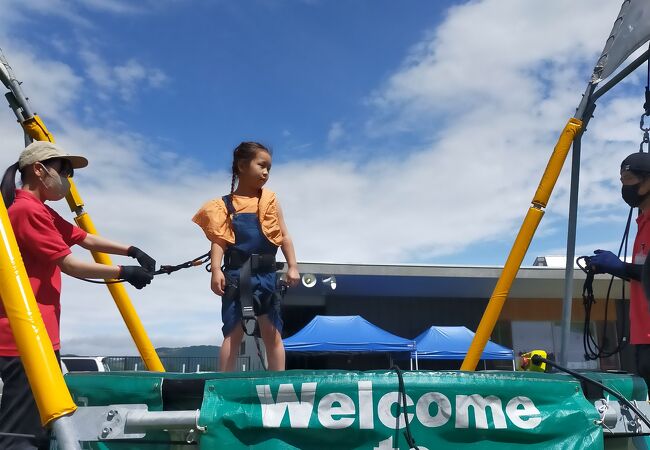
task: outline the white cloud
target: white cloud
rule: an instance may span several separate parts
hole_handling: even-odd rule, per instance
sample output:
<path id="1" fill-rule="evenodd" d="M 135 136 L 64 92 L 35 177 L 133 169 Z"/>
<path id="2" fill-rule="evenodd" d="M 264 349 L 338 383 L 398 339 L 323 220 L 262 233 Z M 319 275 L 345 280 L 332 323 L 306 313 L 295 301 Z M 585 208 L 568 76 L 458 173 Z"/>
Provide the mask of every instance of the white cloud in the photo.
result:
<path id="1" fill-rule="evenodd" d="M 42 20 L 46 20 L 52 17 L 65 19 L 73 25 L 87 29 L 92 28 L 92 22 L 85 17 L 69 0 L 0 0 L 0 6 L 2 10 L 0 17 L 0 25 L 5 26 L 33 27 L 34 21 Z"/>
<path id="2" fill-rule="evenodd" d="M 133 2 L 114 0 L 76 0 L 77 3 L 86 8 L 117 14 L 130 14 L 142 12 L 142 8 L 147 5 L 139 5 L 139 7 L 133 4 Z"/>
<path id="3" fill-rule="evenodd" d="M 389 157 L 366 148 L 363 158 L 353 158 L 363 141 L 329 156 L 275 165 L 269 187 L 277 191 L 301 261 L 369 262 L 408 262 L 449 255 L 494 239 L 510 241 L 523 217 L 559 132 L 574 110 L 619 7 L 605 0 L 565 2 L 559 0 L 537 3 L 500 0 L 473 1 L 451 9 L 444 22 L 414 47 L 402 66 L 379 87 L 368 87 L 370 112 L 367 131 L 371 137 L 411 132 L 427 143 L 405 154 L 397 147 Z M 74 123 L 74 101 L 82 76 L 63 63 L 36 57 L 24 47 L 8 55 L 20 77 L 33 77 L 25 86 L 34 103 L 42 106 L 46 122 L 57 117 L 59 142 L 73 151 L 82 150 L 92 160 L 89 168 L 78 172 L 78 187 L 99 230 L 105 236 L 141 247 L 163 263 L 178 263 L 207 251 L 207 240 L 189 218 L 206 199 L 229 191 L 229 173 L 208 171 L 197 162 L 170 152 L 167 159 L 149 158 L 157 146 L 136 133 L 113 133 L 111 128 L 84 128 Z M 159 278 L 143 291 L 128 290 L 155 345 L 218 343 L 220 336 L 219 300 L 209 291 L 207 274 L 198 268 Z M 624 96 L 600 106 L 585 139 L 581 197 L 583 204 L 617 206 L 616 166 L 639 135 L 634 126 L 642 99 Z M 106 289 L 67 278 L 64 283 L 63 337 L 66 352 L 113 353 L 134 352 Z M 105 91 L 128 97 L 135 83 L 147 83 L 153 88 L 169 81 L 163 73 L 130 58 L 113 68 L 96 49 L 84 51 L 88 77 Z M 8 111 L 0 112 L 0 161 L 6 166 L 15 159 L 22 138 Z M 564 171 L 540 233 L 551 233 L 566 214 L 568 177 Z M 334 123 L 329 133 L 338 138 L 344 127 Z M 69 218 L 63 203 L 57 206 Z"/>
<path id="4" fill-rule="evenodd" d="M 543 81 L 560 78 L 564 81 L 575 81 L 574 76 L 581 63 L 594 64 L 594 55 L 602 49 L 608 32 L 618 11 L 617 5 L 601 0 L 595 8 L 593 2 L 583 1 L 573 2 L 571 6 L 581 14 L 567 13 L 567 3 L 556 1 L 532 4 L 513 0 L 485 0 L 457 6 L 451 9 L 446 20 L 426 39 L 414 47 L 399 71 L 391 76 L 386 83 L 371 99 L 381 108 L 397 109 L 408 120 L 421 113 L 428 115 L 442 111 L 458 113 L 481 104 L 488 104 L 494 112 L 494 103 L 518 111 L 545 97 Z M 578 80 L 588 79 L 589 72 L 583 74 Z M 575 89 L 583 89 L 581 82 Z"/>
<path id="5" fill-rule="evenodd" d="M 157 68 L 147 68 L 143 64 L 132 58 L 121 64 L 111 65 L 101 57 L 98 53 L 87 48 L 80 51 L 80 55 L 85 64 L 87 77 L 91 80 L 101 89 L 102 98 L 109 100 L 113 97 L 110 94 L 117 92 L 123 100 L 128 101 L 134 97 L 138 90 L 144 87 L 149 88 L 160 88 L 168 81 L 168 77 L 164 72 Z"/>
<path id="6" fill-rule="evenodd" d="M 344 136 L 345 132 L 342 122 L 339 121 L 332 123 L 328 132 L 327 139 L 328 143 L 332 144 L 340 140 Z"/>
<path id="7" fill-rule="evenodd" d="M 67 20 L 76 25 L 87 27 L 92 27 L 92 22 L 83 16 L 85 12 L 92 11 L 121 15 L 143 14 L 152 9 L 179 2 L 176 0 L 144 0 L 136 3 L 125 0 L 0 0 L 0 6 L 2 10 L 2 16 L 0 22 L 4 21 L 13 23 L 26 21 L 30 17 L 59 17 Z"/>

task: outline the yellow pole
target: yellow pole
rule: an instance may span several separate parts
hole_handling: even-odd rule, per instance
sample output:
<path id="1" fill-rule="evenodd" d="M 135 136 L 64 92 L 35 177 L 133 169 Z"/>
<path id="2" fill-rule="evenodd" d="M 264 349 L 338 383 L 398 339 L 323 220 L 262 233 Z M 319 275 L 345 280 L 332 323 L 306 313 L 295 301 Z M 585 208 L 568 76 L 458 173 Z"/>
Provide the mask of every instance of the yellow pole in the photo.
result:
<path id="1" fill-rule="evenodd" d="M 536 230 L 544 214 L 543 208 L 546 207 L 574 138 L 582 128 L 582 121 L 571 118 L 562 132 L 551 156 L 533 199 L 532 204 L 525 217 L 519 232 L 514 242 L 501 274 L 498 280 L 466 356 L 461 366 L 461 370 L 468 371 L 475 370 L 484 349 L 492 333 L 500 314 L 510 289 Z"/>
<path id="2" fill-rule="evenodd" d="M 120 284 L 109 284 L 107 286 L 133 339 L 147 369 L 151 371 L 164 372 L 165 370 L 136 312 L 124 287 Z M 66 199 L 71 210 L 76 214 L 75 222 L 88 233 L 97 234 L 97 231 L 89 215 L 83 209 L 84 203 L 79 194 L 73 180 L 69 179 L 71 187 Z M 35 140 L 40 140 L 54 142 L 54 138 L 37 114 L 24 121 L 22 125 L 26 133 Z M 110 257 L 103 253 L 91 252 L 95 261 L 101 264 L 112 265 Z"/>
<path id="3" fill-rule="evenodd" d="M 123 285 L 119 284 L 108 284 L 107 286 L 129 331 L 148 370 L 159 372 L 164 372 L 165 370 L 133 306 Z M 85 212 L 74 218 L 79 227 L 92 234 L 97 234 L 95 227 L 89 215 Z M 110 257 L 106 254 L 98 252 L 92 252 L 93 257 L 96 262 L 101 264 L 112 265 Z"/>
<path id="4" fill-rule="evenodd" d="M 67 388 L 39 310 L 20 254 L 4 203 L 0 196 L 0 295 L 35 399 L 39 411 L 42 424 L 47 425 L 51 421 L 74 412 L 76 407 Z"/>

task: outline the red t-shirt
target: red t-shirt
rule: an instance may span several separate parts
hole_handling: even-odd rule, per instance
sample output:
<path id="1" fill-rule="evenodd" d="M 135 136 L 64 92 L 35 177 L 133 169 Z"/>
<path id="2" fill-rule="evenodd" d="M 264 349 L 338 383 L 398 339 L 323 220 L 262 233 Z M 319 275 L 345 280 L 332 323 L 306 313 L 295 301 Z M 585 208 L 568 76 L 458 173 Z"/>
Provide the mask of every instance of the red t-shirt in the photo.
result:
<path id="1" fill-rule="evenodd" d="M 633 344 L 650 344 L 650 305 L 644 294 L 641 282 L 632 280 L 630 284 L 630 342 Z M 633 248 L 633 264 L 644 264 L 650 248 L 650 213 L 642 214 L 637 218 L 638 229 Z"/>
<path id="2" fill-rule="evenodd" d="M 86 232 L 68 222 L 28 191 L 17 189 L 14 203 L 8 209 L 8 214 L 42 318 L 55 350 L 60 349 L 59 325 L 60 317 L 61 272 L 56 262 L 61 258 L 71 253 L 70 246 L 80 243 L 88 236 Z M 19 355 L 4 309 L 0 303 L 0 356 L 15 356 Z"/>

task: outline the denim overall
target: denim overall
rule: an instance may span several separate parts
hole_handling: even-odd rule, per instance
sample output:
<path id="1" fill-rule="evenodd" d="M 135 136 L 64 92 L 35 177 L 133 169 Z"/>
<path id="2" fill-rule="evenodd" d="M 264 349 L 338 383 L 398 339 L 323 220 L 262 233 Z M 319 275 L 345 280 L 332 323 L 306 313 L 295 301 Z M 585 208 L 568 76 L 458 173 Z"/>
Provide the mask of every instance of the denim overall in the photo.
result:
<path id="1" fill-rule="evenodd" d="M 228 247 L 227 252 L 233 248 L 247 255 L 256 254 L 263 254 L 276 255 L 278 247 L 270 242 L 263 233 L 260 224 L 257 213 L 235 213 L 230 196 L 223 196 L 222 198 L 232 218 L 232 225 L 235 236 L 235 243 Z M 252 287 L 254 309 L 257 316 L 266 315 L 280 333 L 283 325 L 280 313 L 280 297 L 277 293 L 277 281 L 275 272 L 252 273 L 251 283 Z M 224 336 L 230 334 L 236 326 L 241 326 L 242 312 L 239 296 L 239 289 L 237 288 L 233 295 L 223 295 L 222 300 L 222 318 L 223 324 L 222 331 Z M 238 285 L 240 268 L 230 268 L 226 266 L 224 272 L 228 285 Z"/>

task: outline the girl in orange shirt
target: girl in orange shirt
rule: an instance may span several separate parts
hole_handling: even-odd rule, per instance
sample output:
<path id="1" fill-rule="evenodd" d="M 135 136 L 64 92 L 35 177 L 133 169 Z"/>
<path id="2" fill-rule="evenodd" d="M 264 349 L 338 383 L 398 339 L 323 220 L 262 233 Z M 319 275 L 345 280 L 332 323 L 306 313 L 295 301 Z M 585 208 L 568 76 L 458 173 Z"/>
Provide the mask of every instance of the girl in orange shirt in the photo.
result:
<path id="1" fill-rule="evenodd" d="M 211 261 L 212 265 L 211 288 L 214 293 L 222 297 L 222 315 L 224 340 L 221 348 L 219 365 L 221 371 L 233 371 L 244 332 L 240 299 L 240 268 L 251 255 L 274 256 L 280 247 L 287 262 L 286 282 L 290 286 L 295 286 L 300 281 L 293 244 L 283 218 L 282 211 L 274 193 L 262 188 L 268 180 L 272 162 L 271 151 L 258 142 L 243 142 L 235 148 L 233 155 L 231 193 L 203 204 L 192 220 L 200 226 L 211 243 Z M 250 281 L 254 310 L 258 320 L 260 334 L 266 347 L 269 370 L 278 371 L 285 369 L 285 355 L 281 337 L 282 321 L 275 269 L 266 268 L 253 273 Z"/>

